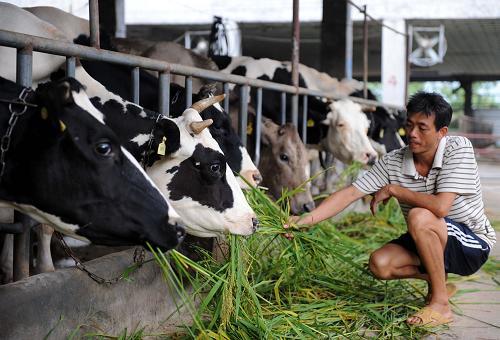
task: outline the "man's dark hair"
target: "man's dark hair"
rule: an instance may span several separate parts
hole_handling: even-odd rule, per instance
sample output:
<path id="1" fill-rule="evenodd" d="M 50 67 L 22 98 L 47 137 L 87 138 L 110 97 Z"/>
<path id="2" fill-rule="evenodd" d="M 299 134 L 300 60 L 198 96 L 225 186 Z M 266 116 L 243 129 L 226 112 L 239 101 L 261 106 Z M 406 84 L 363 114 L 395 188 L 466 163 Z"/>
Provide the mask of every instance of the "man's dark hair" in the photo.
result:
<path id="1" fill-rule="evenodd" d="M 422 113 L 428 116 L 435 115 L 435 126 L 437 131 L 443 127 L 449 125 L 450 123 L 453 111 L 450 105 L 440 94 L 420 91 L 412 95 L 407 105 L 407 117 L 415 113 Z"/>

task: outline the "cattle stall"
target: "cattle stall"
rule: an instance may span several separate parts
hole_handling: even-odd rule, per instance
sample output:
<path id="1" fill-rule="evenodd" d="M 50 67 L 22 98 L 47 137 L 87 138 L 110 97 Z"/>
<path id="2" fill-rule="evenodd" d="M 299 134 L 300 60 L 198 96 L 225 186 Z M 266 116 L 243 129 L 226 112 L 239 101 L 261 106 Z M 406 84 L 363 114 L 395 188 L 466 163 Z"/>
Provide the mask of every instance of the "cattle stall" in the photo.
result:
<path id="1" fill-rule="evenodd" d="M 112 291 L 113 296 L 122 294 L 126 296 L 144 294 L 151 290 L 157 293 L 152 299 L 157 302 L 162 296 L 166 296 L 166 306 L 151 310 L 144 314 L 144 320 L 167 311 L 161 308 L 173 309 L 175 297 L 159 288 L 161 280 L 159 271 L 152 268 L 139 270 L 134 285 L 124 281 L 115 286 L 99 286 L 83 273 L 73 269 L 27 278 L 29 271 L 28 257 L 26 251 L 15 251 L 14 278 L 21 281 L 1 287 L 0 296 L 11 304 L 4 304 L 5 308 L 0 324 L 9 325 L 9 334 L 17 338 L 44 336 L 59 324 L 60 315 L 56 315 L 58 311 L 66 310 L 65 318 L 69 328 L 59 327 L 60 334 L 68 333 L 85 318 L 82 313 L 89 313 L 92 309 L 96 314 L 109 315 L 99 319 L 99 322 L 110 322 L 114 326 L 107 329 L 116 330 L 133 326 L 133 319 L 112 315 L 113 310 L 102 311 L 103 306 L 95 303 L 97 301 L 108 301 L 104 297 Z M 246 135 L 248 108 L 248 94 L 250 88 L 255 88 L 257 94 L 256 107 L 256 145 L 254 159 L 257 163 L 260 156 L 260 138 L 262 118 L 262 89 L 281 92 L 281 120 L 285 123 L 286 95 L 292 96 L 297 103 L 299 95 L 303 98 L 302 113 L 304 125 L 307 121 L 307 100 L 310 96 L 333 100 L 343 99 L 319 91 L 217 72 L 100 49 L 97 24 L 95 19 L 96 1 L 91 1 L 91 24 L 92 40 L 95 47 L 88 47 L 19 33 L 0 30 L 0 45 L 17 49 L 17 83 L 27 87 L 31 87 L 32 57 L 33 51 L 65 56 L 67 75 L 74 77 L 76 58 L 102 61 L 130 67 L 133 81 L 131 85 L 133 102 L 139 104 L 139 70 L 144 69 L 159 72 L 158 90 L 159 94 L 159 113 L 169 116 L 170 88 L 171 73 L 186 76 L 185 86 L 187 93 L 186 108 L 192 104 L 192 77 L 222 82 L 225 95 L 224 108 L 229 109 L 229 84 L 240 85 L 240 99 L 238 121 L 238 129 L 243 145 L 247 144 Z M 39 313 L 25 314 L 22 322 L 12 314 L 16 304 L 20 314 L 24 308 L 37 311 L 45 305 L 45 315 L 42 323 Z M 25 227 L 19 227 L 19 233 L 15 235 L 17 249 L 26 248 L 29 234 Z M 68 310 L 66 296 L 77 292 L 82 295 L 74 302 L 80 305 L 73 314 Z M 56 288 L 60 296 L 51 296 L 53 291 L 53 282 L 59 282 L 63 286 L 73 286 L 73 291 Z M 352 97 L 347 97 L 356 103 L 371 105 L 381 105 L 375 101 Z M 292 122 L 297 126 L 299 111 L 298 105 L 292 105 Z M 130 257 L 130 253 L 110 256 L 120 263 Z M 39 326 L 35 333 L 26 333 L 27 324 Z M 153 282 L 154 286 L 145 284 L 140 280 L 143 275 L 151 275 L 147 282 Z M 110 266 L 108 258 L 104 267 L 99 270 L 99 264 L 95 264 L 95 270 L 107 273 L 106 265 Z M 24 295 L 22 305 L 11 299 Z M 302 139 L 307 140 L 304 127 Z M 395 109 L 400 107 L 384 105 Z M 43 301 L 51 301 L 44 305 Z M 40 295 L 45 296 L 40 301 Z M 107 304 L 114 307 L 112 303 Z"/>

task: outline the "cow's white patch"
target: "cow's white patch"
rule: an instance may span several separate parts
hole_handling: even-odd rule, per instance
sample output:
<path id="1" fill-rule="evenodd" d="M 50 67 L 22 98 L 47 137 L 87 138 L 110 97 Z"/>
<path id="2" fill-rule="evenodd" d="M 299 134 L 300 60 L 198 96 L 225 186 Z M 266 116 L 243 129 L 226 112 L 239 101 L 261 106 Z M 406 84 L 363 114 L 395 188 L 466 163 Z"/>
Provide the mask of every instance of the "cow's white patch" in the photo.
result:
<path id="1" fill-rule="evenodd" d="M 82 91 L 78 92 L 74 91 L 72 91 L 73 101 L 74 99 L 75 104 L 83 109 L 89 113 L 96 119 L 101 123 L 105 125 L 103 113 L 98 110 L 93 106 L 88 97 L 87 94 Z"/>
<path id="2" fill-rule="evenodd" d="M 2 203 L 8 206 L 18 210 L 34 219 L 39 222 L 48 224 L 54 227 L 58 231 L 64 234 L 83 241 L 90 242 L 89 240 L 81 236 L 76 234 L 76 232 L 81 226 L 64 222 L 58 216 L 42 211 L 34 206 L 20 203 L 12 202 L 7 202 L 3 201 Z"/>
<path id="3" fill-rule="evenodd" d="M 132 139 L 131 140 L 131 141 L 136 143 L 139 146 L 141 146 L 148 142 L 150 138 L 150 135 L 148 134 L 140 134 L 138 135 Z"/>

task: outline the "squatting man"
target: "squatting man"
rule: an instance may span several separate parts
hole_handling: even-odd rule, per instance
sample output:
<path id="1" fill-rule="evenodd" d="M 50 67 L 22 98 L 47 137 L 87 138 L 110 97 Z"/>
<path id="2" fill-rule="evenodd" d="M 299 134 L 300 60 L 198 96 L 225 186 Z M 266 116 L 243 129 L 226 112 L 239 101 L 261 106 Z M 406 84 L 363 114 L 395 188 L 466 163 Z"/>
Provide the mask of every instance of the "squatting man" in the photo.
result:
<path id="1" fill-rule="evenodd" d="M 453 109 L 439 94 L 419 92 L 411 97 L 407 105 L 407 121 L 405 127 L 408 145 L 385 155 L 366 173 L 351 185 L 332 194 L 310 213 L 302 217 L 292 216 L 285 228 L 292 224 L 309 226 L 336 215 L 353 202 L 368 194 L 374 194 L 369 207 L 374 214 L 378 204 L 387 202 L 392 196 L 398 200 L 407 224 L 407 232 L 373 252 L 369 260 L 369 267 L 374 276 L 383 280 L 414 278 L 427 281 L 429 287 L 426 306 L 406 320 L 407 324 L 419 326 L 435 326 L 451 322 L 453 317 L 448 300 L 457 288 L 450 284 L 446 284 L 447 272 L 465 276 L 474 273 L 485 263 L 496 240 L 495 232 L 485 214 L 477 165 L 472 145 L 467 138 L 447 135 Z M 284 235 L 289 238 L 294 237 L 290 231 Z"/>

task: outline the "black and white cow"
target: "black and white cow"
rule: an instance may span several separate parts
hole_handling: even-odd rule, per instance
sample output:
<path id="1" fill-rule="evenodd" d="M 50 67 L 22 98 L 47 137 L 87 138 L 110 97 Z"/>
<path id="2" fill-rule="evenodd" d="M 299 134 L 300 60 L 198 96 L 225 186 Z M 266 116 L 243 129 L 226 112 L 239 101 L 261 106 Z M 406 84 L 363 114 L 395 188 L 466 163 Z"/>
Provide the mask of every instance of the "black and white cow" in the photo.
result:
<path id="1" fill-rule="evenodd" d="M 371 164 L 377 159 L 377 154 L 371 145 L 366 133 L 370 124 L 362 110 L 362 106 L 346 99 L 329 103 L 310 96 L 308 100 L 307 144 L 318 144 L 325 150 L 332 153 L 334 157 L 345 163 L 350 163 L 355 160 L 365 164 Z M 281 62 L 267 58 L 257 59 L 249 57 L 224 57 L 216 56 L 212 58 L 223 72 L 285 84 L 291 84 L 291 62 Z M 263 90 L 262 104 L 263 114 L 276 122 L 280 122 L 280 93 L 275 91 Z M 319 90 L 324 90 L 315 86 L 313 80 L 319 81 L 329 75 L 320 72 L 300 64 L 299 73 L 299 86 Z M 290 96 L 288 96 L 287 109 L 287 121 L 291 121 Z M 302 126 L 302 115 L 299 115 L 299 132 Z"/>
<path id="2" fill-rule="evenodd" d="M 212 119 L 214 123 L 209 128 L 212 135 L 217 141 L 225 155 L 231 169 L 242 176 L 245 180 L 253 186 L 258 185 L 262 179 L 257 167 L 253 163 L 247 151 L 243 146 L 236 132 L 231 126 L 228 114 L 224 112 L 220 105 L 212 105 L 200 113 L 203 119 Z M 68 39 L 79 44 L 89 45 L 89 25 L 88 21 L 56 8 L 43 6 L 24 8 L 39 18 L 52 24 L 65 34 Z M 131 76 L 128 68 L 118 65 L 112 65 L 89 61 L 82 61 L 83 66 L 90 75 L 104 85 L 108 89 L 124 98 L 131 98 L 130 92 Z M 126 52 L 134 53 L 167 61 L 183 63 L 187 61 L 203 63 L 203 65 L 196 65 L 212 69 L 217 67 L 211 60 L 197 57 L 191 52 L 180 46 L 174 46 L 170 43 L 149 46 L 143 42 L 141 44 L 132 42 L 133 46 L 129 48 Z M 158 81 L 156 77 L 141 69 L 140 80 L 140 104 L 148 109 L 158 112 Z M 185 89 L 172 83 L 171 94 L 170 113 L 179 115 L 185 110 Z M 101 44 L 102 48 L 117 50 L 115 45 L 110 44 L 109 37 L 103 36 L 104 40 Z M 205 91 L 193 96 L 193 101 L 197 101 L 205 98 L 210 94 Z M 123 47 L 124 43 L 128 47 L 126 40 L 113 40 Z M 241 187 L 246 188 L 246 183 L 239 178 L 237 179 Z M 170 54 L 166 55 L 166 49 L 170 49 Z M 173 77 L 173 83 L 177 78 Z"/>
<path id="3" fill-rule="evenodd" d="M 404 124 L 406 119 L 406 115 L 404 111 L 398 112 L 398 114 L 392 114 L 385 108 L 381 106 L 377 106 L 375 111 L 366 113 L 368 118 L 370 121 L 370 127 L 367 135 L 376 142 L 384 146 L 387 153 L 388 152 L 402 147 L 405 145 L 404 136 Z M 359 90 L 349 94 L 351 96 L 363 98 L 363 91 Z M 377 100 L 372 91 L 368 90 L 368 99 Z"/>
<path id="4" fill-rule="evenodd" d="M 11 127 L 10 145 L 5 154 L 5 170 L 0 179 L 0 205 L 14 208 L 43 223 L 48 223 L 67 235 L 105 245 L 143 245 L 147 242 L 165 249 L 174 248 L 184 237 L 184 230 L 178 225 L 179 217 L 130 153 L 121 146 L 115 133 L 104 123 L 102 114 L 92 106 L 80 83 L 70 78 L 53 83 L 41 84 L 36 91 L 31 91 L 0 77 L 0 98 L 4 100 L 17 100 L 21 93 L 27 92 L 26 102 L 37 106 L 13 105 L 0 101 L 0 117 L 2 136 Z M 22 112 L 15 125 L 8 122 L 13 112 Z"/>
<path id="5" fill-rule="evenodd" d="M 192 126 L 202 120 L 198 112 L 191 109 L 175 120 L 159 116 L 152 112 L 148 112 L 110 92 L 86 73 L 81 66 L 76 69 L 75 76 L 85 87 L 94 104 L 101 108 L 104 114 L 104 119 L 112 128 L 125 146 L 134 152 L 134 156 L 139 160 L 144 156 L 141 149 L 155 150 L 163 139 L 154 141 L 153 148 L 149 147 L 149 137 L 152 133 L 160 137 L 159 129 L 165 129 L 161 133 L 168 138 L 165 142 L 166 152 L 172 152 L 163 156 L 153 155 L 148 164 L 147 172 L 158 184 L 161 190 L 173 205 L 183 209 L 182 214 L 185 218 L 188 232 L 200 236 L 217 236 L 225 232 L 247 235 L 255 231 L 257 223 L 254 213 L 248 204 L 231 171 L 226 171 L 226 161 L 218 145 L 207 130 L 195 135 Z M 23 18 L 24 22 L 19 22 L 6 29 L 38 36 L 37 27 L 49 25 L 30 13 L 18 7 L 2 6 L 2 16 Z M 178 171 L 183 161 L 191 162 L 193 168 L 191 173 L 208 185 L 195 188 L 195 194 L 192 187 L 193 180 L 174 181 L 175 185 L 168 185 L 174 176 L 178 178 L 183 177 L 183 173 Z M 50 26 L 54 36 L 44 32 L 50 38 L 58 38 L 62 35 L 56 27 Z M 195 153 L 198 145 L 209 150 L 202 155 Z M 217 174 L 207 176 L 206 167 Z M 177 130 L 176 135 L 170 135 L 169 129 Z M 0 75 L 6 72 L 0 63 Z M 38 69 L 38 64 L 33 64 L 34 70 Z M 222 191 L 228 194 L 217 196 Z M 28 31 L 24 27 L 34 27 Z M 179 137 L 179 144 L 174 144 Z M 4 28 L 1 20 L 0 28 Z"/>

